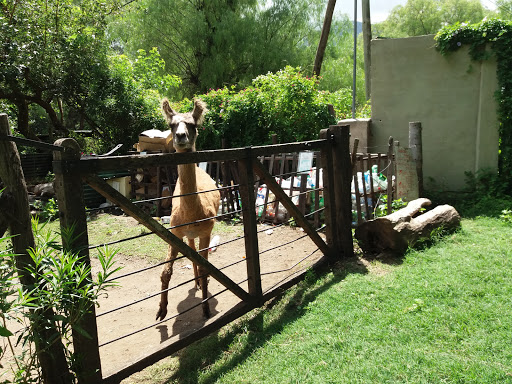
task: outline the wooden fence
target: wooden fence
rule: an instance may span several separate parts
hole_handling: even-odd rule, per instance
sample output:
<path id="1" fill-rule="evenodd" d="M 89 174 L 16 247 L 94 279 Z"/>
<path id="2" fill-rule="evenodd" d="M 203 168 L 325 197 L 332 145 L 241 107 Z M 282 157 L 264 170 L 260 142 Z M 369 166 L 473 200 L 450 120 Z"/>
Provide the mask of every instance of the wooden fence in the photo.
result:
<path id="1" fill-rule="evenodd" d="M 59 205 L 61 228 L 69 228 L 72 224 L 80 235 L 73 244 L 64 244 L 65 248 L 79 251 L 85 264 L 90 264 L 86 212 L 83 202 L 82 180 L 87 183 L 166 242 L 178 248 L 185 257 L 207 269 L 209 275 L 241 299 L 240 303 L 224 314 L 210 320 L 201 328 L 169 344 L 165 344 L 142 358 L 131 362 L 121 369 L 107 376 L 102 375 L 95 307 L 82 319 L 79 325 L 90 337 L 84 337 L 82 333 L 73 334 L 73 346 L 75 353 L 81 357 L 81 369 L 78 373 L 80 383 L 117 382 L 216 330 L 265 302 L 299 281 L 307 271 L 294 275 L 266 292 L 261 289 L 260 258 L 256 225 L 256 192 L 263 183 L 274 195 L 279 203 L 303 230 L 324 256 L 315 265 L 353 254 L 351 227 L 350 183 L 352 172 L 349 151 L 349 136 L 348 127 L 332 126 L 321 132 L 320 139 L 307 142 L 258 147 L 189 153 L 136 156 L 126 156 L 80 159 L 79 149 L 73 139 L 60 139 L 54 144 L 62 150 L 54 151 L 55 186 Z M 175 236 L 165 227 L 99 177 L 98 173 L 122 169 L 133 169 L 201 162 L 221 163 L 234 162 L 239 178 L 237 187 L 244 227 L 245 257 L 248 290 L 235 282 Z M 287 192 L 279 184 L 282 176 L 270 173 L 275 168 L 265 162 L 287 153 L 296 154 L 305 151 L 317 151 L 320 160 L 316 168 L 322 170 L 325 225 L 321 229 L 325 234 L 325 241 L 318 233 L 318 229 L 299 209 L 289 196 L 294 194 L 293 183 Z M 234 185 L 221 187 L 225 190 L 234 189 Z M 155 328 L 151 323 L 146 329 Z M 299 174 L 301 181 L 305 178 Z"/>
<path id="2" fill-rule="evenodd" d="M 394 190 L 395 164 L 393 153 L 393 144 L 391 139 L 387 153 L 361 153 L 351 154 L 353 171 L 351 187 L 353 226 L 374 218 L 376 213 L 391 213 L 391 203 L 397 195 Z M 314 224 L 318 227 L 321 215 L 319 211 L 325 201 L 320 187 L 323 183 L 319 151 L 302 152 L 310 155 L 308 168 L 301 169 L 299 165 L 301 154 L 293 153 L 283 153 L 257 157 L 258 159 L 298 207 L 303 216 L 310 211 L 314 212 Z M 149 210 L 155 211 L 158 217 L 170 214 L 172 203 L 162 198 L 162 189 L 168 188 L 168 196 L 173 194 L 177 176 L 177 167 L 160 166 L 151 170 L 139 168 L 137 175 L 133 173 L 131 179 L 132 192 L 131 198 L 143 198 Z M 239 173 L 236 161 L 230 161 L 211 161 L 204 163 L 204 168 L 216 182 L 218 186 L 225 186 L 221 191 L 221 210 L 224 218 L 229 219 L 240 213 Z M 291 216 L 268 187 L 264 183 L 256 182 L 256 216 L 259 221 L 277 224 L 288 221 Z M 136 181 L 136 176 L 140 177 L 141 182 Z M 148 185 L 153 189 L 148 192 Z M 136 192 L 139 186 L 141 191 Z"/>
<path id="3" fill-rule="evenodd" d="M 86 210 L 83 200 L 83 185 L 84 181 L 166 242 L 178 248 L 185 257 L 207 269 L 209 275 L 240 299 L 239 304 L 206 322 L 204 326 L 171 342 L 164 343 L 142 358 L 131 359 L 127 356 L 127 365 L 108 375 L 103 374 L 95 306 L 77 325 L 91 337 L 85 337 L 83 332 L 73 332 L 73 350 L 82 363 L 77 377 L 79 383 L 116 383 L 216 330 L 269 300 L 301 280 L 306 273 L 304 269 L 292 274 L 266 291 L 261 287 L 260 256 L 256 220 L 276 221 L 286 209 L 285 217 L 291 217 L 323 255 L 312 267 L 353 255 L 352 232 L 352 205 L 351 180 L 358 192 L 358 172 L 369 174 L 372 181 L 374 165 L 378 174 L 386 173 L 388 180 L 392 180 L 392 156 L 355 154 L 351 163 L 349 148 L 349 128 L 345 126 L 333 126 L 321 131 L 319 140 L 297 143 L 203 152 L 138 156 L 122 156 L 81 159 L 79 147 L 73 139 L 59 139 L 53 147 L 53 167 L 59 210 L 60 224 L 63 230 L 74 225 L 78 235 L 73 244 L 63 244 L 64 248 L 80 253 L 85 265 L 90 265 Z M 141 208 L 104 181 L 98 174 L 122 169 L 133 170 L 155 167 L 173 167 L 180 164 L 209 162 L 209 171 L 218 182 L 224 201 L 221 216 L 240 212 L 243 220 L 245 248 L 241 250 L 247 273 L 247 290 L 234 281 L 178 238 Z M 363 212 L 357 211 L 361 219 L 371 217 L 369 200 L 377 195 L 372 186 L 369 192 L 355 193 L 355 200 L 363 201 Z M 313 173 L 297 170 L 299 153 L 313 153 Z M 60 377 L 62 368 L 47 359 L 41 361 L 46 377 Z M 257 204 L 258 194 L 264 187 L 266 192 L 260 196 L 263 204 Z M 313 199 L 309 212 L 305 210 L 307 198 Z M 154 329 L 160 323 L 147 325 L 143 330 Z M 51 354 L 60 356 L 57 344 Z M 282 181 L 289 179 L 287 189 Z M 11 187 L 7 181 L 7 193 Z M 292 199 L 298 197 L 298 205 Z M 324 232 L 325 239 L 318 234 Z"/>

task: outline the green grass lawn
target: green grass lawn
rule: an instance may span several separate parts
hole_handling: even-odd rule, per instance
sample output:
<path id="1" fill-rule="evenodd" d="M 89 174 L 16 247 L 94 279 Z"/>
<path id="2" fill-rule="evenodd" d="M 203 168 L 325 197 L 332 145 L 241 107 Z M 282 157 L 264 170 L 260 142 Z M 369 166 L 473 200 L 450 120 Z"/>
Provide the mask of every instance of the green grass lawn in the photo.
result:
<path id="1" fill-rule="evenodd" d="M 512 226 L 491 218 L 463 219 L 461 230 L 419 251 L 409 251 L 402 259 L 365 262 L 350 260 L 339 264 L 337 268 L 319 277 L 311 275 L 308 279 L 262 309 L 254 311 L 244 318 L 152 367 L 125 381 L 133 383 L 512 383 Z"/>

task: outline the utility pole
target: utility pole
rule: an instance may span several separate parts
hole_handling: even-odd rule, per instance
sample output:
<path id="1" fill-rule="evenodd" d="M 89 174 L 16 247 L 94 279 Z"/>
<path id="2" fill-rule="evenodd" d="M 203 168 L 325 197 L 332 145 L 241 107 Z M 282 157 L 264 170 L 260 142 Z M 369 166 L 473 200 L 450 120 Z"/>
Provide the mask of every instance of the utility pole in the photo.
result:
<path id="1" fill-rule="evenodd" d="M 362 0 L 362 15 L 363 23 L 362 27 L 364 47 L 364 60 L 365 82 L 365 88 L 366 100 L 369 100 L 371 97 L 371 49 L 370 44 L 372 37 L 371 27 L 370 6 L 370 0 Z"/>
<path id="2" fill-rule="evenodd" d="M 336 4 L 336 0 L 329 0 L 327 5 L 326 12 L 323 25 L 320 39 L 315 59 L 313 71 L 313 75 L 319 76 L 320 74 L 322 64 L 324 55 L 328 40 L 334 9 Z"/>

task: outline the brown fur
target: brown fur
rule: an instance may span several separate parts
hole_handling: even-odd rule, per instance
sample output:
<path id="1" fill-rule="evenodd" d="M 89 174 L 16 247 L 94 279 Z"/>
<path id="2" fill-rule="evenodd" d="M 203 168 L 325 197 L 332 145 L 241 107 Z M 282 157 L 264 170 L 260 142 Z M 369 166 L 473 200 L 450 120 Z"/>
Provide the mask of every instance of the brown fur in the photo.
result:
<path id="1" fill-rule="evenodd" d="M 199 238 L 199 249 L 206 249 L 200 253 L 203 258 L 208 259 L 208 247 L 210 242 L 211 234 L 214 224 L 214 219 L 196 223 L 192 222 L 216 216 L 220 202 L 220 194 L 218 190 L 194 195 L 195 192 L 216 189 L 215 183 L 206 172 L 199 168 L 194 164 L 178 165 L 178 180 L 173 196 L 187 194 L 191 195 L 174 198 L 170 222 L 172 227 L 188 223 L 192 224 L 178 227 L 170 230 L 173 234 L 180 238 L 187 237 L 189 246 L 195 250 L 195 238 Z M 197 137 L 197 128 L 202 123 L 207 106 L 200 100 L 194 100 L 194 111 L 184 114 L 179 114 L 172 110 L 167 99 L 163 99 L 162 108 L 165 118 L 173 132 L 173 140 L 177 152 L 195 151 L 195 141 Z M 167 291 L 173 270 L 173 264 L 178 254 L 178 250 L 169 245 L 167 260 L 171 261 L 165 265 L 161 275 L 162 291 L 157 319 L 164 319 L 167 313 L 168 293 Z M 206 318 L 210 316 L 209 306 L 207 300 L 207 275 L 205 270 L 194 263 L 194 273 L 196 280 L 196 287 L 201 287 L 203 302 L 203 313 Z M 181 133 L 181 139 L 177 136 Z"/>

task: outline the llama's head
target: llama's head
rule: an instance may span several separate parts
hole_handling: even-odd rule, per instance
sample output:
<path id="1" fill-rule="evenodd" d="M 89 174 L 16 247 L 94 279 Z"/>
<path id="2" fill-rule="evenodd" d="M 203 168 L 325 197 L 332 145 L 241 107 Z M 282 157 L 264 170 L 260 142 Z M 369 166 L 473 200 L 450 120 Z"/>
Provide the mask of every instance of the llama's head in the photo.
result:
<path id="1" fill-rule="evenodd" d="M 172 132 L 174 149 L 178 152 L 186 152 L 195 151 L 195 143 L 198 133 L 198 127 L 202 125 L 206 111 L 206 104 L 200 99 L 195 99 L 193 111 L 185 113 L 177 113 L 171 108 L 167 97 L 162 102 L 162 108 L 163 114 Z"/>

